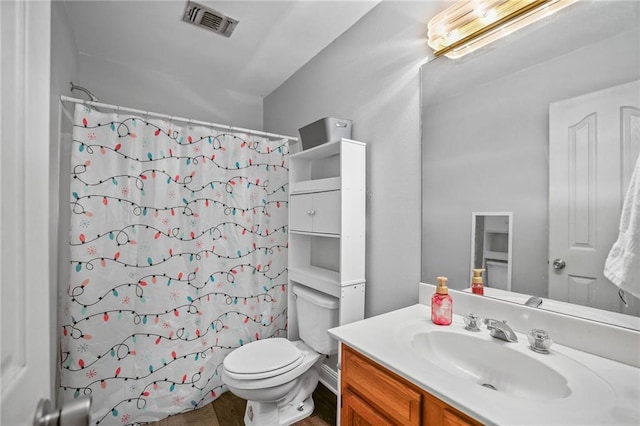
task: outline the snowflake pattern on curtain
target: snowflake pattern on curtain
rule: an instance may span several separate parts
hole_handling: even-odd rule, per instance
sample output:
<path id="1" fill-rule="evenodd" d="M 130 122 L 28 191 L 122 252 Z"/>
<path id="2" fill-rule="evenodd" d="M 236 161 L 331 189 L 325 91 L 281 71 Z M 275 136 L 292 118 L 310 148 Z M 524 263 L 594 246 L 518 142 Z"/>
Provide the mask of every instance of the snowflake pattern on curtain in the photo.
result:
<path id="1" fill-rule="evenodd" d="M 220 378 L 224 355 L 247 342 L 274 336 L 286 336 L 288 169 L 288 141 L 273 141 L 248 134 L 218 131 L 202 126 L 179 126 L 168 121 L 98 112 L 78 104 L 75 110 L 71 170 L 70 282 L 60 301 L 61 390 L 66 400 L 89 394 L 93 397 L 92 424 L 140 424 L 204 406 L 226 390 Z"/>

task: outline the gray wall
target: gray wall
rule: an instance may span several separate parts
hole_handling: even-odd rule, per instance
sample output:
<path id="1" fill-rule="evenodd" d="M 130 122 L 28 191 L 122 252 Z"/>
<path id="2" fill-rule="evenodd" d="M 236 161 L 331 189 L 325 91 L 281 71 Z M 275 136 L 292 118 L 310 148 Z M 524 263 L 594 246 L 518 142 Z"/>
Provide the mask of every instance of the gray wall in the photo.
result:
<path id="1" fill-rule="evenodd" d="M 420 113 L 419 68 L 429 53 L 425 39 L 428 16 L 442 6 L 435 2 L 382 2 L 345 33 L 309 62 L 266 98 L 264 104 L 264 130 L 296 136 L 298 128 L 327 116 L 353 119 L 353 138 L 367 143 L 367 154 L 366 281 L 366 316 L 372 316 L 417 302 L 417 287 L 420 277 Z"/>
<path id="2" fill-rule="evenodd" d="M 548 210 L 548 109 L 551 102 L 576 96 L 640 78 L 640 53 L 638 49 L 640 34 L 635 30 L 556 56 L 537 64 L 528 64 L 520 70 L 495 79 L 470 86 L 450 97 L 433 93 L 439 101 L 424 100 L 423 127 L 423 281 L 433 282 L 436 275 L 447 275 L 452 288 L 462 289 L 469 286 L 471 246 L 471 212 L 476 211 L 513 211 L 513 291 L 542 296 L 547 296 Z M 427 87 L 434 84 L 429 68 L 434 63 L 425 65 L 423 84 L 427 93 Z M 478 59 L 471 57 L 467 65 Z"/>
<path id="3" fill-rule="evenodd" d="M 200 79 L 184 79 L 179 76 L 167 75 L 154 70 L 144 69 L 127 64 L 114 62 L 80 53 L 79 63 L 79 84 L 92 91 L 102 102 L 192 119 L 254 129 L 262 129 L 262 98 L 241 93 L 216 85 L 214 76 L 204 76 Z"/>
<path id="4" fill-rule="evenodd" d="M 78 50 L 75 41 L 74 35 L 68 20 L 65 10 L 65 4 L 61 1 L 51 1 L 51 8 L 51 96 L 52 126 L 52 140 L 58 140 L 58 119 L 57 119 L 59 100 L 61 94 L 71 96 L 70 87 L 70 81 L 79 84 L 77 80 L 79 71 L 78 59 Z M 83 93 L 75 91 L 74 96 L 85 98 Z M 62 130 L 66 132 L 71 132 L 71 127 L 67 127 Z"/>
<path id="5" fill-rule="evenodd" d="M 63 255 L 68 251 L 67 236 L 70 213 L 69 206 L 70 156 L 69 152 L 71 144 L 67 137 L 72 131 L 73 104 L 60 104 L 60 94 L 70 95 L 69 89 L 71 80 L 78 85 L 78 55 L 73 33 L 64 9 L 64 2 L 54 0 L 51 4 L 51 19 L 52 23 L 51 40 L 51 89 L 50 93 L 51 127 L 50 133 L 51 145 L 51 171 L 57 175 L 51 177 L 50 181 L 52 185 L 52 200 L 59 202 L 60 210 L 59 228 L 60 240 L 56 249 L 61 257 L 59 261 L 60 269 L 66 271 L 64 276 L 69 275 L 65 268 L 68 264 L 68 255 Z M 60 282 L 67 282 L 63 278 Z"/>
<path id="6" fill-rule="evenodd" d="M 72 121 L 65 115 L 65 109 L 61 107 L 60 94 L 69 94 L 70 80 L 77 84 L 78 72 L 78 55 L 73 33 L 67 19 L 63 2 L 53 1 L 51 5 L 51 73 L 50 96 L 50 188 L 51 211 L 49 215 L 51 234 L 50 246 L 52 283 L 56 286 L 51 293 L 52 312 L 58 313 L 58 293 L 66 291 L 69 280 L 69 254 L 68 239 L 70 212 L 68 203 L 70 178 L 69 171 L 71 142 L 68 137 L 72 130 Z M 58 324 L 57 318 L 51 325 L 53 329 L 52 336 L 57 336 Z M 59 380 L 58 360 L 52 359 L 56 364 L 52 370 L 56 372 L 56 381 Z M 51 354 L 57 354 L 57 339 L 53 339 L 56 345 Z"/>

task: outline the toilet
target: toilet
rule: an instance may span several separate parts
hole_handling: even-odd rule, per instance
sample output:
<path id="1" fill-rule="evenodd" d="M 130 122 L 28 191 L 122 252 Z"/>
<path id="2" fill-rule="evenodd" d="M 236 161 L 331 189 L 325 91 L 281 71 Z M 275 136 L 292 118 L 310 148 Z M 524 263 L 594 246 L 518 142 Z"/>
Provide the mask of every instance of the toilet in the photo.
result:
<path id="1" fill-rule="evenodd" d="M 511 290 L 508 287 L 508 281 L 507 277 L 508 273 L 508 264 L 502 261 L 486 260 L 485 264 L 486 266 L 486 286 L 500 289 L 505 290 Z"/>
<path id="2" fill-rule="evenodd" d="M 320 368 L 324 360 L 324 356 L 337 353 L 337 342 L 328 335 L 327 330 L 338 325 L 338 299 L 309 288 L 295 284 L 292 289 L 295 299 L 300 340 L 290 341 L 284 338 L 271 338 L 252 342 L 238 348 L 225 357 L 223 364 L 222 381 L 234 395 L 247 400 L 244 421 L 246 425 L 289 425 L 310 415 L 314 408 L 312 394 L 318 384 Z"/>

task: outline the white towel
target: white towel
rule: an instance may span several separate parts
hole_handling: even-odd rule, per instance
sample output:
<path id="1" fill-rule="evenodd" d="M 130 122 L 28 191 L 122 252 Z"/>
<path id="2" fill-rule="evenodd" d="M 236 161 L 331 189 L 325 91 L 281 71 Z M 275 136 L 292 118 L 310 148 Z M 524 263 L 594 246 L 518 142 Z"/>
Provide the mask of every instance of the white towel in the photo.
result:
<path id="1" fill-rule="evenodd" d="M 618 238 L 610 251 L 605 263 L 604 274 L 607 278 L 621 289 L 635 296 L 640 298 L 640 155 L 634 169 L 624 201 L 620 221 Z"/>

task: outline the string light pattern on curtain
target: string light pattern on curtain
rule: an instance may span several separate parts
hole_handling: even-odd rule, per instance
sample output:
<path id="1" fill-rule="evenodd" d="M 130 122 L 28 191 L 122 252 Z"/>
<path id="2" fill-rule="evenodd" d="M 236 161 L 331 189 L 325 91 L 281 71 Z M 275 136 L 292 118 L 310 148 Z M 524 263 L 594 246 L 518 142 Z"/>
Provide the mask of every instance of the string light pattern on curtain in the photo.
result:
<path id="1" fill-rule="evenodd" d="M 61 361 L 61 388 L 65 398 L 93 395 L 92 420 L 94 424 L 138 424 L 201 407 L 225 392 L 220 376 L 223 358 L 232 350 L 248 342 L 274 336 L 286 336 L 288 169 L 287 140 L 272 141 L 259 137 L 190 126 L 180 127 L 168 121 L 101 113 L 78 104 L 75 111 L 71 171 L 70 284 L 60 299 Z"/>

